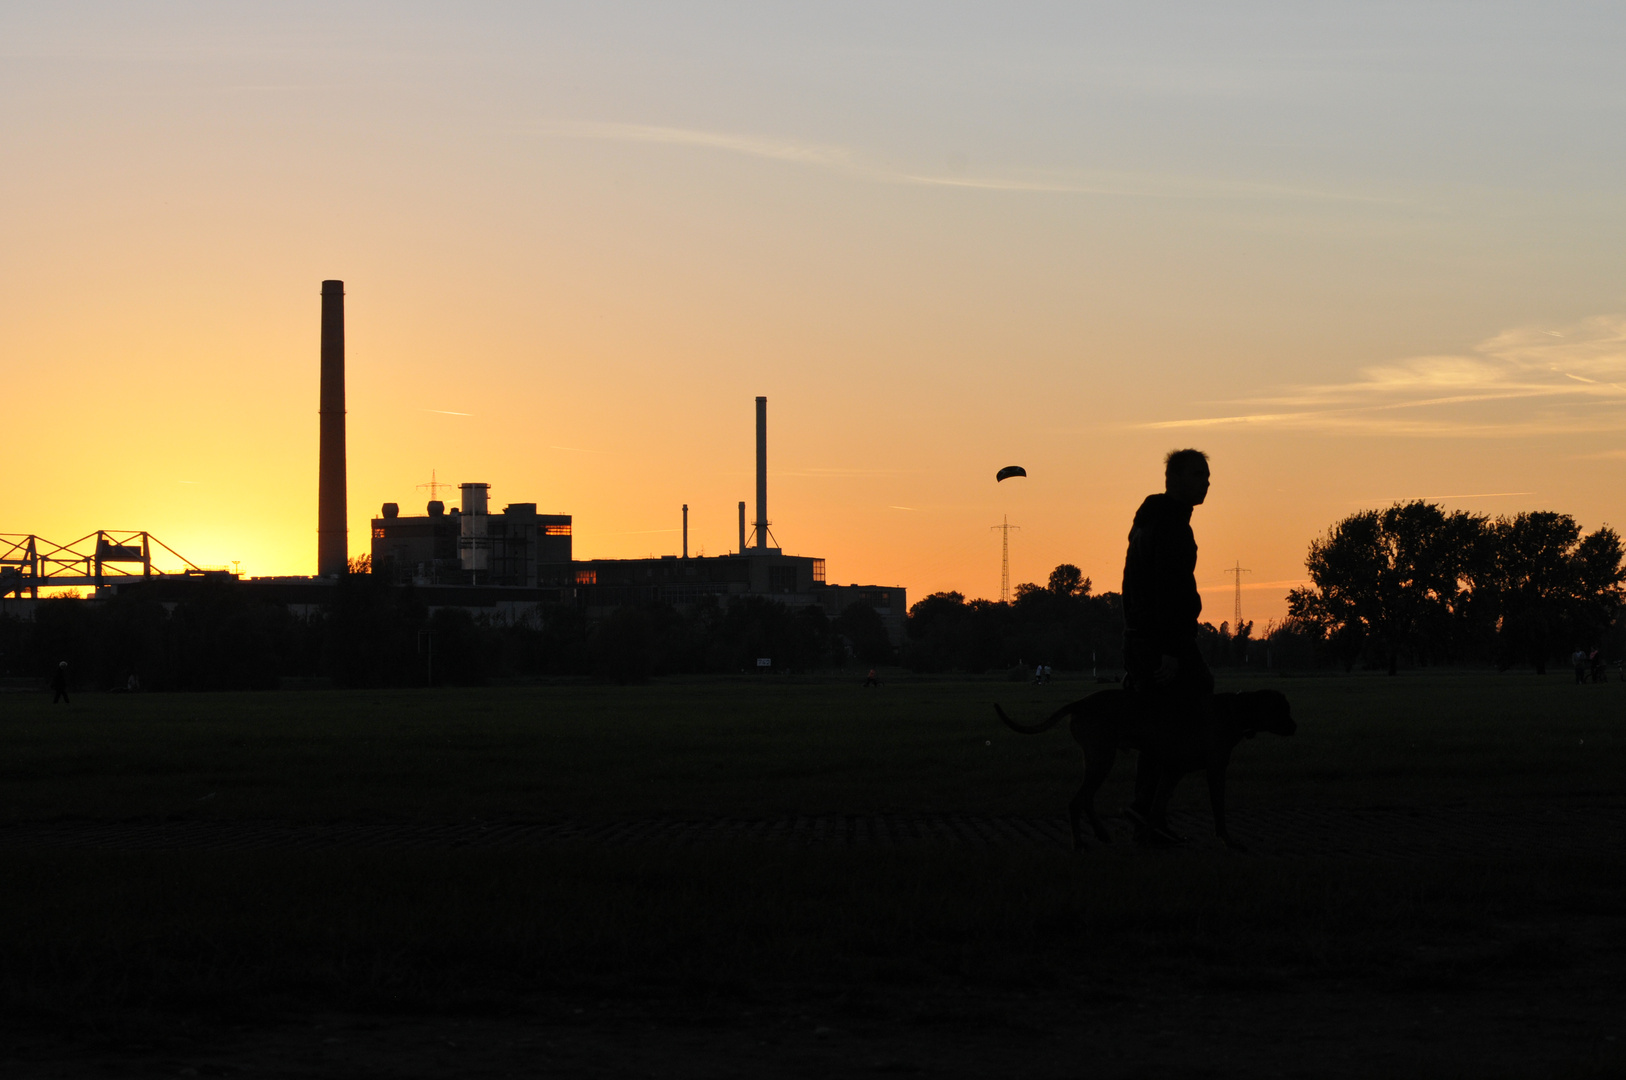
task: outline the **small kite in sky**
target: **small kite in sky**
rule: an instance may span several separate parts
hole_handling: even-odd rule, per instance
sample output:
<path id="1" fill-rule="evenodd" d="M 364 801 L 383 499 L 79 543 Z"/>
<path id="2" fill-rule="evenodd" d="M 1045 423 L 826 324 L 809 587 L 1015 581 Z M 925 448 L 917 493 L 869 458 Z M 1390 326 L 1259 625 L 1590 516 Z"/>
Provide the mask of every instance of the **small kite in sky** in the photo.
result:
<path id="1" fill-rule="evenodd" d="M 1002 481 L 1008 478 L 1019 476 L 1025 477 L 1027 475 L 1026 471 L 1023 467 L 1011 465 L 1003 468 L 999 470 L 996 476 L 996 481 Z"/>

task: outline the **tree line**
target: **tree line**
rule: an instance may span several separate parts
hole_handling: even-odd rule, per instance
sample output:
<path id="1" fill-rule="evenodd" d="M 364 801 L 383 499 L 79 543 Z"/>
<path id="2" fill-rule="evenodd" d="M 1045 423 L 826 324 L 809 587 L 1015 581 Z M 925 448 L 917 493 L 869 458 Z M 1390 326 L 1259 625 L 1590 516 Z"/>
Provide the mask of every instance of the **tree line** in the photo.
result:
<path id="1" fill-rule="evenodd" d="M 1270 669 L 1358 666 L 1395 673 L 1401 665 L 1488 663 L 1502 670 L 1523 664 L 1545 674 L 1548 664 L 1576 649 L 1598 648 L 1612 661 L 1626 653 L 1626 573 L 1620 536 L 1608 525 L 1586 534 L 1570 515 L 1543 511 L 1493 518 L 1416 501 L 1348 515 L 1310 544 L 1305 566 L 1311 584 L 1289 592 L 1289 617 L 1256 636 L 1254 624 L 1200 623 L 1198 645 L 1211 666 L 1255 665 Z M 1076 567 L 1063 564 L 1052 573 L 1048 585 L 1020 585 L 1011 604 L 966 599 L 958 593 L 935 593 L 911 607 L 902 662 L 919 671 L 982 671 L 1044 662 L 1061 669 L 1115 671 L 1121 666 L 1122 605 L 1117 593 L 1094 594 Z"/>
<path id="2" fill-rule="evenodd" d="M 1434 503 L 1415 501 L 1346 516 L 1310 545 L 1306 565 L 1311 585 L 1290 592 L 1288 630 L 1311 640 L 1322 657 L 1351 669 L 1356 663 L 1395 672 L 1402 661 L 1421 665 L 1468 661 L 1491 662 L 1501 670 L 1527 663 L 1543 674 L 1550 661 L 1577 648 L 1604 647 L 1618 654 L 1621 632 L 1619 614 L 1625 595 L 1621 537 L 1607 525 L 1585 535 L 1570 514 L 1533 512 L 1495 519 L 1462 511 L 1447 512 Z"/>
<path id="3" fill-rule="evenodd" d="M 857 603 L 832 618 L 816 607 L 792 607 L 767 597 L 714 598 L 682 609 L 659 603 L 620 608 L 595 621 L 574 604 L 544 607 L 536 620 L 508 626 L 453 608 L 429 609 L 421 592 L 375 579 L 359 561 L 321 612 L 304 618 L 229 581 L 203 581 L 181 602 L 167 606 L 134 591 L 92 604 L 66 599 L 40 602 L 33 620 L 0 619 L 0 675 L 42 678 L 65 659 L 79 688 L 114 689 L 134 675 L 150 690 L 269 689 L 289 678 L 316 678 L 347 686 L 471 685 L 495 678 L 575 675 L 629 683 L 660 675 L 755 670 L 757 657 L 770 657 L 776 671 L 896 663 L 918 672 L 1006 672 L 1021 678 L 1038 666 L 1111 677 L 1121 671 L 1123 620 L 1120 594 L 1094 591 L 1091 580 L 1072 564 L 1056 566 L 1045 584 L 1021 583 L 1009 604 L 935 592 L 910 607 L 902 647 L 894 647 L 877 612 Z M 1311 543 L 1306 562 L 1310 584 L 1289 593 L 1289 617 L 1256 637 L 1254 623 L 1199 625 L 1199 647 L 1212 666 L 1379 668 L 1470 662 L 1533 665 L 1537 671 L 1576 648 L 1602 647 L 1612 660 L 1626 648 L 1626 621 L 1619 618 L 1626 591 L 1621 539 L 1607 526 L 1585 534 L 1569 515 L 1542 512 L 1492 519 L 1419 501 L 1349 515 Z"/>
<path id="4" fill-rule="evenodd" d="M 567 604 L 545 606 L 535 620 L 511 624 L 485 619 L 455 607 L 429 609 L 422 592 L 356 571 L 339 579 L 331 603 L 305 617 L 232 581 L 199 581 L 180 601 L 165 605 L 134 588 L 93 604 L 66 598 L 40 601 L 31 620 L 0 618 L 0 676 L 42 679 L 66 660 L 75 689 L 121 690 L 133 675 L 145 691 L 275 689 L 289 679 L 321 679 L 342 686 L 474 685 L 501 678 L 578 676 L 633 683 L 656 675 L 755 671 L 758 657 L 772 658 L 774 670 L 805 670 L 890 662 L 894 655 L 882 617 L 867 605 L 855 604 L 831 619 L 819 608 L 796 608 L 761 596 L 703 602 L 681 610 L 661 603 L 621 608 L 591 622 L 582 608 Z"/>

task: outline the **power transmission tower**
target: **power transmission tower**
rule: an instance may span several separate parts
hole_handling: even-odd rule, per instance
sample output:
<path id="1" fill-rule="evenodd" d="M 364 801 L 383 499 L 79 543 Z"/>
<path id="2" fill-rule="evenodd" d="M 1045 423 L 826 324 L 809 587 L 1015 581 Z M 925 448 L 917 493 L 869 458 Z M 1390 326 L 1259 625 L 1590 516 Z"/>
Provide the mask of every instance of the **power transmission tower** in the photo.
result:
<path id="1" fill-rule="evenodd" d="M 432 478 L 429 483 L 416 485 L 418 489 L 428 489 L 430 494 L 430 500 L 439 500 L 439 489 L 443 488 L 449 490 L 455 489 L 456 485 L 446 484 L 440 484 L 436 477 L 436 471 L 433 469 L 431 474 Z"/>
<path id="2" fill-rule="evenodd" d="M 1002 554 L 1002 565 L 1000 599 L 1000 603 L 1009 603 L 1010 597 L 1009 566 L 1009 530 L 1021 528 L 1008 524 L 1008 516 L 1002 516 L 1002 525 L 991 526 L 992 530 L 1001 531 L 1003 535 Z"/>
<path id="3" fill-rule="evenodd" d="M 1232 630 L 1233 636 L 1240 633 L 1242 622 L 1242 608 L 1241 575 L 1253 571 L 1240 567 L 1239 561 L 1231 568 L 1227 568 L 1224 572 L 1235 576 L 1234 607 Z"/>

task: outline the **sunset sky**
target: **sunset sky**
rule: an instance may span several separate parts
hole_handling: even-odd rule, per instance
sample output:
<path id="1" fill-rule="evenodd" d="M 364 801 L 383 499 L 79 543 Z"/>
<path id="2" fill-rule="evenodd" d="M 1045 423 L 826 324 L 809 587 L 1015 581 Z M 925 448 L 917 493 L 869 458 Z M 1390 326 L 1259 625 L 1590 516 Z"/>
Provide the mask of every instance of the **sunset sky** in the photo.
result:
<path id="1" fill-rule="evenodd" d="M 368 520 L 386 500 L 421 513 L 427 480 L 490 482 L 492 499 L 574 514 L 578 558 L 676 552 L 681 503 L 691 505 L 691 549 L 720 554 L 735 546 L 735 503 L 753 498 L 753 396 L 769 396 L 770 518 L 787 552 L 827 558 L 830 580 L 997 595 L 1000 518 L 1010 516 L 1012 581 L 1042 580 L 1057 562 L 1076 562 L 1099 588 L 1118 588 L 1129 518 L 1177 445 L 1208 450 L 1215 485 L 1195 517 L 1208 619 L 1230 618 L 1229 565 L 1247 567 L 1246 617 L 1280 618 L 1310 541 L 1343 514 L 1417 497 L 1493 515 L 1543 508 L 1626 527 L 1626 14 L 1615 4 L 371 4 L 5 4 L 0 13 L 0 342 L 8 468 L 0 530 L 67 540 L 99 528 L 147 529 L 199 564 L 240 563 L 252 575 L 315 573 L 319 282 L 347 282 L 350 551 L 367 550 Z M 994 483 L 1005 464 L 1025 465 L 1028 478 Z"/>

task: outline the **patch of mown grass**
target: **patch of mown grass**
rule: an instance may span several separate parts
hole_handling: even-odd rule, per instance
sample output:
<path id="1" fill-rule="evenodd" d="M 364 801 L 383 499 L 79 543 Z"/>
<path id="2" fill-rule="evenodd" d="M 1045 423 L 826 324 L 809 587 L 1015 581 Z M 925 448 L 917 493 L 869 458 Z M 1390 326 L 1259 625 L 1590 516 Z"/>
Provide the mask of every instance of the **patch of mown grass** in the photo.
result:
<path id="1" fill-rule="evenodd" d="M 699 849 L 561 847 L 532 852 L 161 854 L 8 853 L 8 886 L 0 897 L 0 982 L 6 1007 L 49 1019 L 99 1009 L 152 1009 L 221 1014 L 344 1009 L 447 1012 L 504 1010 L 536 994 L 743 995 L 776 983 L 818 987 L 960 985 L 1110 989 L 1128 973 L 1151 972 L 1178 985 L 1225 990 L 1336 978 L 1401 989 L 1429 985 L 1459 989 L 1563 969 L 1577 956 L 1573 925 L 1614 915 L 1626 876 L 1623 864 L 1539 861 L 1402 865 L 1186 857 L 1079 861 L 1061 854 L 926 847 L 882 852 L 718 846 Z"/>
<path id="2" fill-rule="evenodd" d="M 760 680 L 676 682 L 632 687 L 569 685 L 468 690 L 80 696 L 71 710 L 50 705 L 48 695 L 8 695 L 0 725 L 8 749 L 0 764 L 7 819 L 213 818 L 298 821 L 510 818 L 770 817 L 793 813 L 961 812 L 979 814 L 1057 815 L 1078 779 L 1078 753 L 1063 729 L 1025 738 L 999 725 L 990 706 L 998 699 L 1017 716 L 1036 717 L 1101 687 L 1078 680 L 1038 688 L 979 679 L 918 679 L 864 691 L 854 680 Z M 1232 765 L 1236 806 L 1338 806 L 1588 802 L 1619 798 L 1618 777 L 1626 764 L 1625 685 L 1576 686 L 1523 673 L 1434 672 L 1420 675 L 1247 680 L 1226 676 L 1221 686 L 1272 685 L 1288 693 L 1301 726 L 1292 740 L 1263 736 L 1241 745 Z M 1126 758 L 1100 797 L 1103 807 L 1125 802 L 1130 766 Z M 1179 792 L 1180 805 L 1201 806 L 1202 784 L 1188 781 Z"/>

